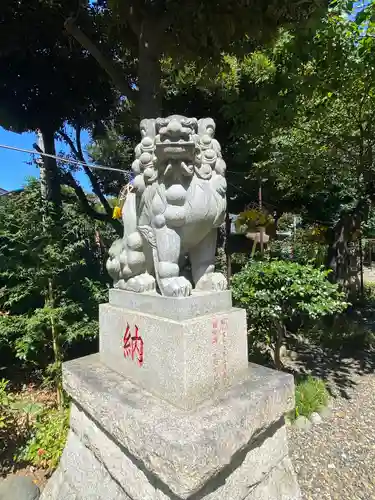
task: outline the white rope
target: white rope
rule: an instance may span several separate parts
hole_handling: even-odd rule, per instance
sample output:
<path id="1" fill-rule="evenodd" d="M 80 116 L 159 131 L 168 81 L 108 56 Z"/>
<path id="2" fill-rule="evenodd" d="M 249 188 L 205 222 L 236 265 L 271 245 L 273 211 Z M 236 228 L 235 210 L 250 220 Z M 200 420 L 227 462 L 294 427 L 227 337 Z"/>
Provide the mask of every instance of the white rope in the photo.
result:
<path id="1" fill-rule="evenodd" d="M 90 168 L 95 169 L 120 172 L 125 175 L 127 171 L 119 169 L 100 165 L 95 165 L 80 161 L 66 158 L 46 153 L 32 150 L 26 149 L 5 145 L 0 144 L 0 148 L 21 152 L 49 157 L 67 163 L 80 165 L 84 165 Z"/>

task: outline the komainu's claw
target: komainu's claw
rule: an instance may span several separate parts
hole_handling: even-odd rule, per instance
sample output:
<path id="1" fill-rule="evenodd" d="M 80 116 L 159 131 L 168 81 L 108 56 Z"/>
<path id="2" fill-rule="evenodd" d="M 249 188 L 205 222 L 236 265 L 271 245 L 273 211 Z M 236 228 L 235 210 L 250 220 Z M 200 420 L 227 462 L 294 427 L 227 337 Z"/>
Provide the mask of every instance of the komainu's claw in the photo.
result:
<path id="1" fill-rule="evenodd" d="M 165 278 L 160 281 L 162 281 L 164 294 L 165 296 L 176 297 L 186 297 L 191 295 L 192 290 L 192 286 L 190 282 L 183 276 L 175 277 Z"/>
<path id="2" fill-rule="evenodd" d="M 221 273 L 217 272 L 207 274 L 203 275 L 196 285 L 196 290 L 205 291 L 222 291 L 227 289 L 227 280 L 225 276 Z"/>
<path id="3" fill-rule="evenodd" d="M 126 283 L 125 290 L 136 292 L 138 293 L 151 292 L 155 291 L 155 278 L 151 275 L 147 273 L 142 274 L 129 279 Z"/>

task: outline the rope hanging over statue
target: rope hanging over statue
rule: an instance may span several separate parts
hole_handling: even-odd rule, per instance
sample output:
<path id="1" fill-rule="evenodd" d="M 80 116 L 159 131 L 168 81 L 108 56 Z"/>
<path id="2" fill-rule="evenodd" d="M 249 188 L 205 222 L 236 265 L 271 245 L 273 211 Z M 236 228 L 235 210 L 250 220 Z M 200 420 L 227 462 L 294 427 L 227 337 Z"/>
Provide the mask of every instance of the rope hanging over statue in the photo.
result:
<path id="1" fill-rule="evenodd" d="M 128 195 L 134 191 L 133 181 L 131 180 L 130 182 L 123 186 L 120 192 L 117 205 L 114 207 L 113 212 L 113 216 L 111 216 L 115 219 L 120 219 L 122 216 L 122 210 Z"/>

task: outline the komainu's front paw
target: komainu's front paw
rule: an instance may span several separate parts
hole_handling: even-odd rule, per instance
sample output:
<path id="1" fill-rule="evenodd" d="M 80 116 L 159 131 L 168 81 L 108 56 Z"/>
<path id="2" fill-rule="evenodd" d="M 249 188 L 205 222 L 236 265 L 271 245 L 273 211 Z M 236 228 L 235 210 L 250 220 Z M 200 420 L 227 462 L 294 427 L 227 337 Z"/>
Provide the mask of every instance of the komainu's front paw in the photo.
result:
<path id="1" fill-rule="evenodd" d="M 151 275 L 147 273 L 144 273 L 129 279 L 126 283 L 125 290 L 130 291 L 136 292 L 138 293 L 151 292 L 155 291 L 155 278 Z"/>
<path id="2" fill-rule="evenodd" d="M 183 276 L 165 278 L 161 280 L 163 288 L 163 295 L 171 297 L 186 297 L 191 295 L 192 291 L 192 286 L 190 282 Z"/>
<path id="3" fill-rule="evenodd" d="M 202 276 L 196 285 L 195 289 L 199 291 L 222 291 L 227 289 L 227 279 L 222 273 L 214 272 L 213 273 L 209 273 Z"/>

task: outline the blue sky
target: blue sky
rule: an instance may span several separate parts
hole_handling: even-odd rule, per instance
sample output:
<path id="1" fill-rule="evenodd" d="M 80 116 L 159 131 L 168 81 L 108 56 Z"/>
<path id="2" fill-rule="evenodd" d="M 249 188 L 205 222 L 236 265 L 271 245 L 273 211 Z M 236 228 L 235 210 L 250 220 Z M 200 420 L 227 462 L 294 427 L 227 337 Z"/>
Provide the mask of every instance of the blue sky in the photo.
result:
<path id="1" fill-rule="evenodd" d="M 370 0 L 359 0 L 355 2 L 354 3 L 354 11 L 357 12 L 361 10 L 365 7 L 370 3 Z"/>
<path id="2" fill-rule="evenodd" d="M 23 185 L 27 176 L 38 176 L 38 172 L 36 168 L 25 164 L 26 161 L 30 161 L 31 156 L 27 154 L 7 150 L 0 148 L 0 187 L 7 190 L 17 189 Z M 8 145 L 28 149 L 33 149 L 32 145 L 35 141 L 35 134 L 30 133 L 18 134 L 9 132 L 2 128 L 0 128 L 0 144 Z"/>
<path id="3" fill-rule="evenodd" d="M 32 155 L 26 153 L 8 150 L 0 148 L 0 188 L 7 190 L 17 189 L 23 186 L 27 178 L 31 176 L 35 177 L 39 177 L 39 173 L 38 168 L 34 165 L 29 165 L 26 163 L 31 161 Z M 0 144 L 12 146 L 27 149 L 33 149 L 33 145 L 36 141 L 36 135 L 33 133 L 27 133 L 19 134 L 8 131 L 0 127 Z M 78 172 L 75 176 L 84 189 L 90 189 L 85 173 Z M 57 154 L 61 151 L 66 149 L 64 144 L 57 142 L 56 147 Z M 83 133 L 83 146 L 87 143 L 88 135 Z"/>

